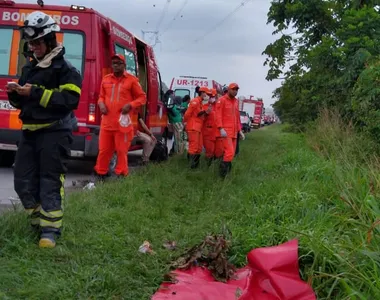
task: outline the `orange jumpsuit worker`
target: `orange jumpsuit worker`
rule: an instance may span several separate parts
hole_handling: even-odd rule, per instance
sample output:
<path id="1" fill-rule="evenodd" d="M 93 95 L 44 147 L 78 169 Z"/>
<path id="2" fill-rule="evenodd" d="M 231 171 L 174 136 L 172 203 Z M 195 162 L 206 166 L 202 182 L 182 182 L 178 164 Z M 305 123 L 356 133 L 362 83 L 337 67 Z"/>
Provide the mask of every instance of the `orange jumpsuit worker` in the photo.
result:
<path id="1" fill-rule="evenodd" d="M 114 171 L 117 176 L 128 176 L 128 167 L 127 154 L 133 138 L 134 134 L 133 126 L 131 122 L 127 126 L 123 126 L 119 121 L 121 115 L 125 116 L 130 114 L 131 110 L 143 106 L 146 102 L 146 95 L 136 77 L 130 74 L 125 71 L 126 65 L 124 55 L 117 54 L 112 57 L 112 65 L 113 73 L 107 75 L 103 78 L 98 103 L 102 116 L 99 140 L 99 150 L 95 170 L 100 180 L 104 180 L 108 172 L 109 163 L 115 151 L 117 155 L 117 163 Z"/>
<path id="2" fill-rule="evenodd" d="M 188 151 L 190 162 L 190 166 L 193 170 L 199 166 L 199 162 L 203 146 L 202 133 L 202 129 L 205 115 L 211 113 L 211 108 L 207 108 L 207 110 L 203 110 L 203 105 L 209 102 L 209 98 L 208 93 L 210 93 L 208 87 L 200 87 L 198 91 L 199 96 L 191 100 L 184 116 L 184 123 L 186 123 L 186 130 L 188 137 L 188 142 L 189 144 Z"/>
<path id="3" fill-rule="evenodd" d="M 212 89 L 210 94 L 210 98 L 209 102 L 203 106 L 203 110 L 207 110 L 208 107 L 211 107 L 211 112 L 205 116 L 205 119 L 202 132 L 203 140 L 203 144 L 206 151 L 206 159 L 209 167 L 214 159 L 219 158 L 223 156 L 223 143 L 221 138 L 216 138 L 221 136 L 220 135 L 219 131 L 216 125 L 216 114 L 215 109 L 216 101 L 218 97 L 216 89 Z"/>
<path id="4" fill-rule="evenodd" d="M 240 123 L 240 115 L 238 105 L 238 101 L 236 96 L 240 87 L 235 83 L 231 83 L 228 87 L 228 92 L 217 101 L 216 106 L 216 123 L 223 141 L 224 155 L 220 165 L 220 175 L 224 178 L 230 172 L 232 165 L 232 161 L 235 155 L 236 145 L 238 134 L 240 134 L 241 138 L 244 139 L 244 135 L 241 130 Z"/>

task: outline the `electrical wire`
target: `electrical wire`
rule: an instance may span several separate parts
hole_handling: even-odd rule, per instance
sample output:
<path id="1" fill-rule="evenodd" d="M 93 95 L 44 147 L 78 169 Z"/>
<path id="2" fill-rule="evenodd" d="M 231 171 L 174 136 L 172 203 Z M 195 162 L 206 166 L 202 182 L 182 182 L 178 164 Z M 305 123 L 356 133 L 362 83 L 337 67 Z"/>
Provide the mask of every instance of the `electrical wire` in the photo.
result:
<path id="1" fill-rule="evenodd" d="M 157 40 L 158 31 L 160 26 L 161 26 L 163 20 L 168 10 L 171 0 L 167 0 L 165 4 L 161 14 L 158 20 L 155 31 L 156 31 L 156 33 L 152 35 L 149 41 L 149 44 L 152 44 L 154 40 Z"/>
<path id="2" fill-rule="evenodd" d="M 201 36 L 197 38 L 191 42 L 191 45 L 195 44 L 201 41 L 202 40 L 217 29 L 221 25 L 236 13 L 246 4 L 253 0 L 244 0 L 232 11 L 227 15 L 219 22 L 213 27 L 211 29 Z M 188 46 L 186 45 L 182 47 L 181 47 L 174 51 L 172 52 L 179 52 L 186 48 Z"/>
<path id="3" fill-rule="evenodd" d="M 185 0 L 178 11 L 173 18 L 169 23 L 167 27 L 159 34 L 159 38 L 161 36 L 170 29 L 172 25 L 177 19 L 180 15 L 184 9 L 188 2 L 188 0 Z"/>
<path id="4" fill-rule="evenodd" d="M 156 27 L 155 31 L 158 31 L 160 26 L 161 26 L 163 20 L 168 10 L 169 6 L 171 2 L 171 0 L 167 0 L 165 4 L 164 8 L 158 21 Z"/>

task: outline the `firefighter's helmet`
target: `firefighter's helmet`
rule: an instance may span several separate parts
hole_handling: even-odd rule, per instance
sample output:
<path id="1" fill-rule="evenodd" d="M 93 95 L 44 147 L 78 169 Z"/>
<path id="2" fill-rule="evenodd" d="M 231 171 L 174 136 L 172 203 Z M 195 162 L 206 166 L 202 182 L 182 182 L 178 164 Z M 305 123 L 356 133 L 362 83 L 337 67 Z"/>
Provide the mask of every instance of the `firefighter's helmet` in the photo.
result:
<path id="1" fill-rule="evenodd" d="M 60 27 L 53 18 L 48 15 L 44 13 L 39 11 L 35 11 L 28 15 L 24 22 L 24 26 L 20 27 L 22 38 L 28 41 L 39 39 L 43 37 L 46 37 L 60 31 Z"/>

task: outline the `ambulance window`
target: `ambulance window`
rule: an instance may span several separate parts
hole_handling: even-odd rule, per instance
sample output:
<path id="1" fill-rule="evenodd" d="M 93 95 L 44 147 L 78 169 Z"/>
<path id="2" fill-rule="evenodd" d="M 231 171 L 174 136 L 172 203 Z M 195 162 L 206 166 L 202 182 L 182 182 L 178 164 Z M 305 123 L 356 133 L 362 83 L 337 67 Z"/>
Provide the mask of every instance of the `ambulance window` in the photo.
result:
<path id="1" fill-rule="evenodd" d="M 175 92 L 175 96 L 179 96 L 183 98 L 184 96 L 189 95 L 190 95 L 190 91 L 186 89 L 177 89 L 173 92 Z"/>
<path id="2" fill-rule="evenodd" d="M 11 58 L 12 36 L 13 38 L 13 29 L 2 29 L 4 28 L 0 29 L 0 75 L 8 75 L 9 73 Z"/>
<path id="3" fill-rule="evenodd" d="M 83 59 L 83 45 L 84 39 L 82 34 L 74 33 L 64 33 L 63 36 L 63 45 L 65 48 L 65 57 L 76 69 L 82 73 Z"/>
<path id="4" fill-rule="evenodd" d="M 116 52 L 117 54 L 121 54 L 125 57 L 126 61 L 126 71 L 131 74 L 135 76 L 137 76 L 137 70 L 135 56 L 133 52 L 121 46 L 116 44 L 115 47 Z"/>

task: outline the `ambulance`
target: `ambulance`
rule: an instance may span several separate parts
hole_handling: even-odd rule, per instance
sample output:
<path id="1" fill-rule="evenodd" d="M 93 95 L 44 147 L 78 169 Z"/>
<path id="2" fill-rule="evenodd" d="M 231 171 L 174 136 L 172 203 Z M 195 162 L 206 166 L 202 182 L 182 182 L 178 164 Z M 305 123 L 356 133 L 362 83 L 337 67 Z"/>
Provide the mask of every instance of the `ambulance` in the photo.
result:
<path id="1" fill-rule="evenodd" d="M 10 106 L 4 87 L 8 81 L 17 81 L 23 66 L 27 61 L 22 52 L 25 46 L 24 41 L 20 39 L 20 33 L 18 27 L 22 25 L 29 13 L 37 10 L 45 12 L 54 18 L 61 27 L 61 32 L 57 34 L 58 41 L 63 43 L 66 50 L 66 59 L 79 70 L 83 78 L 83 86 L 79 106 L 75 113 L 78 120 L 78 127 L 74 131 L 74 142 L 72 146 L 71 157 L 79 159 L 95 159 L 98 152 L 98 143 L 101 115 L 97 105 L 102 77 L 111 72 L 111 57 L 113 53 L 119 53 L 125 56 L 127 64 L 126 71 L 138 77 L 141 85 L 147 94 L 147 104 L 139 111 L 147 125 L 158 139 L 164 138 L 168 131 L 168 121 L 166 112 L 163 102 L 162 80 L 152 47 L 132 34 L 115 22 L 92 9 L 77 5 L 65 6 L 60 6 L 29 4 L 17 3 L 11 0 L 0 0 L 0 162 L 1 166 L 11 166 L 20 136 L 21 123 L 18 117 L 19 111 Z M 133 124 L 137 127 L 137 110 L 132 115 Z M 141 145 L 137 145 L 134 140 L 130 150 L 141 149 Z"/>
<path id="2" fill-rule="evenodd" d="M 184 96 L 188 95 L 193 98 L 198 96 L 195 91 L 197 86 L 202 87 L 206 87 L 210 89 L 215 88 L 219 94 L 222 94 L 222 88 L 223 86 L 214 80 L 211 80 L 206 77 L 181 76 L 173 78 L 170 85 L 170 89 L 174 91 L 176 96 L 184 97 Z"/>

